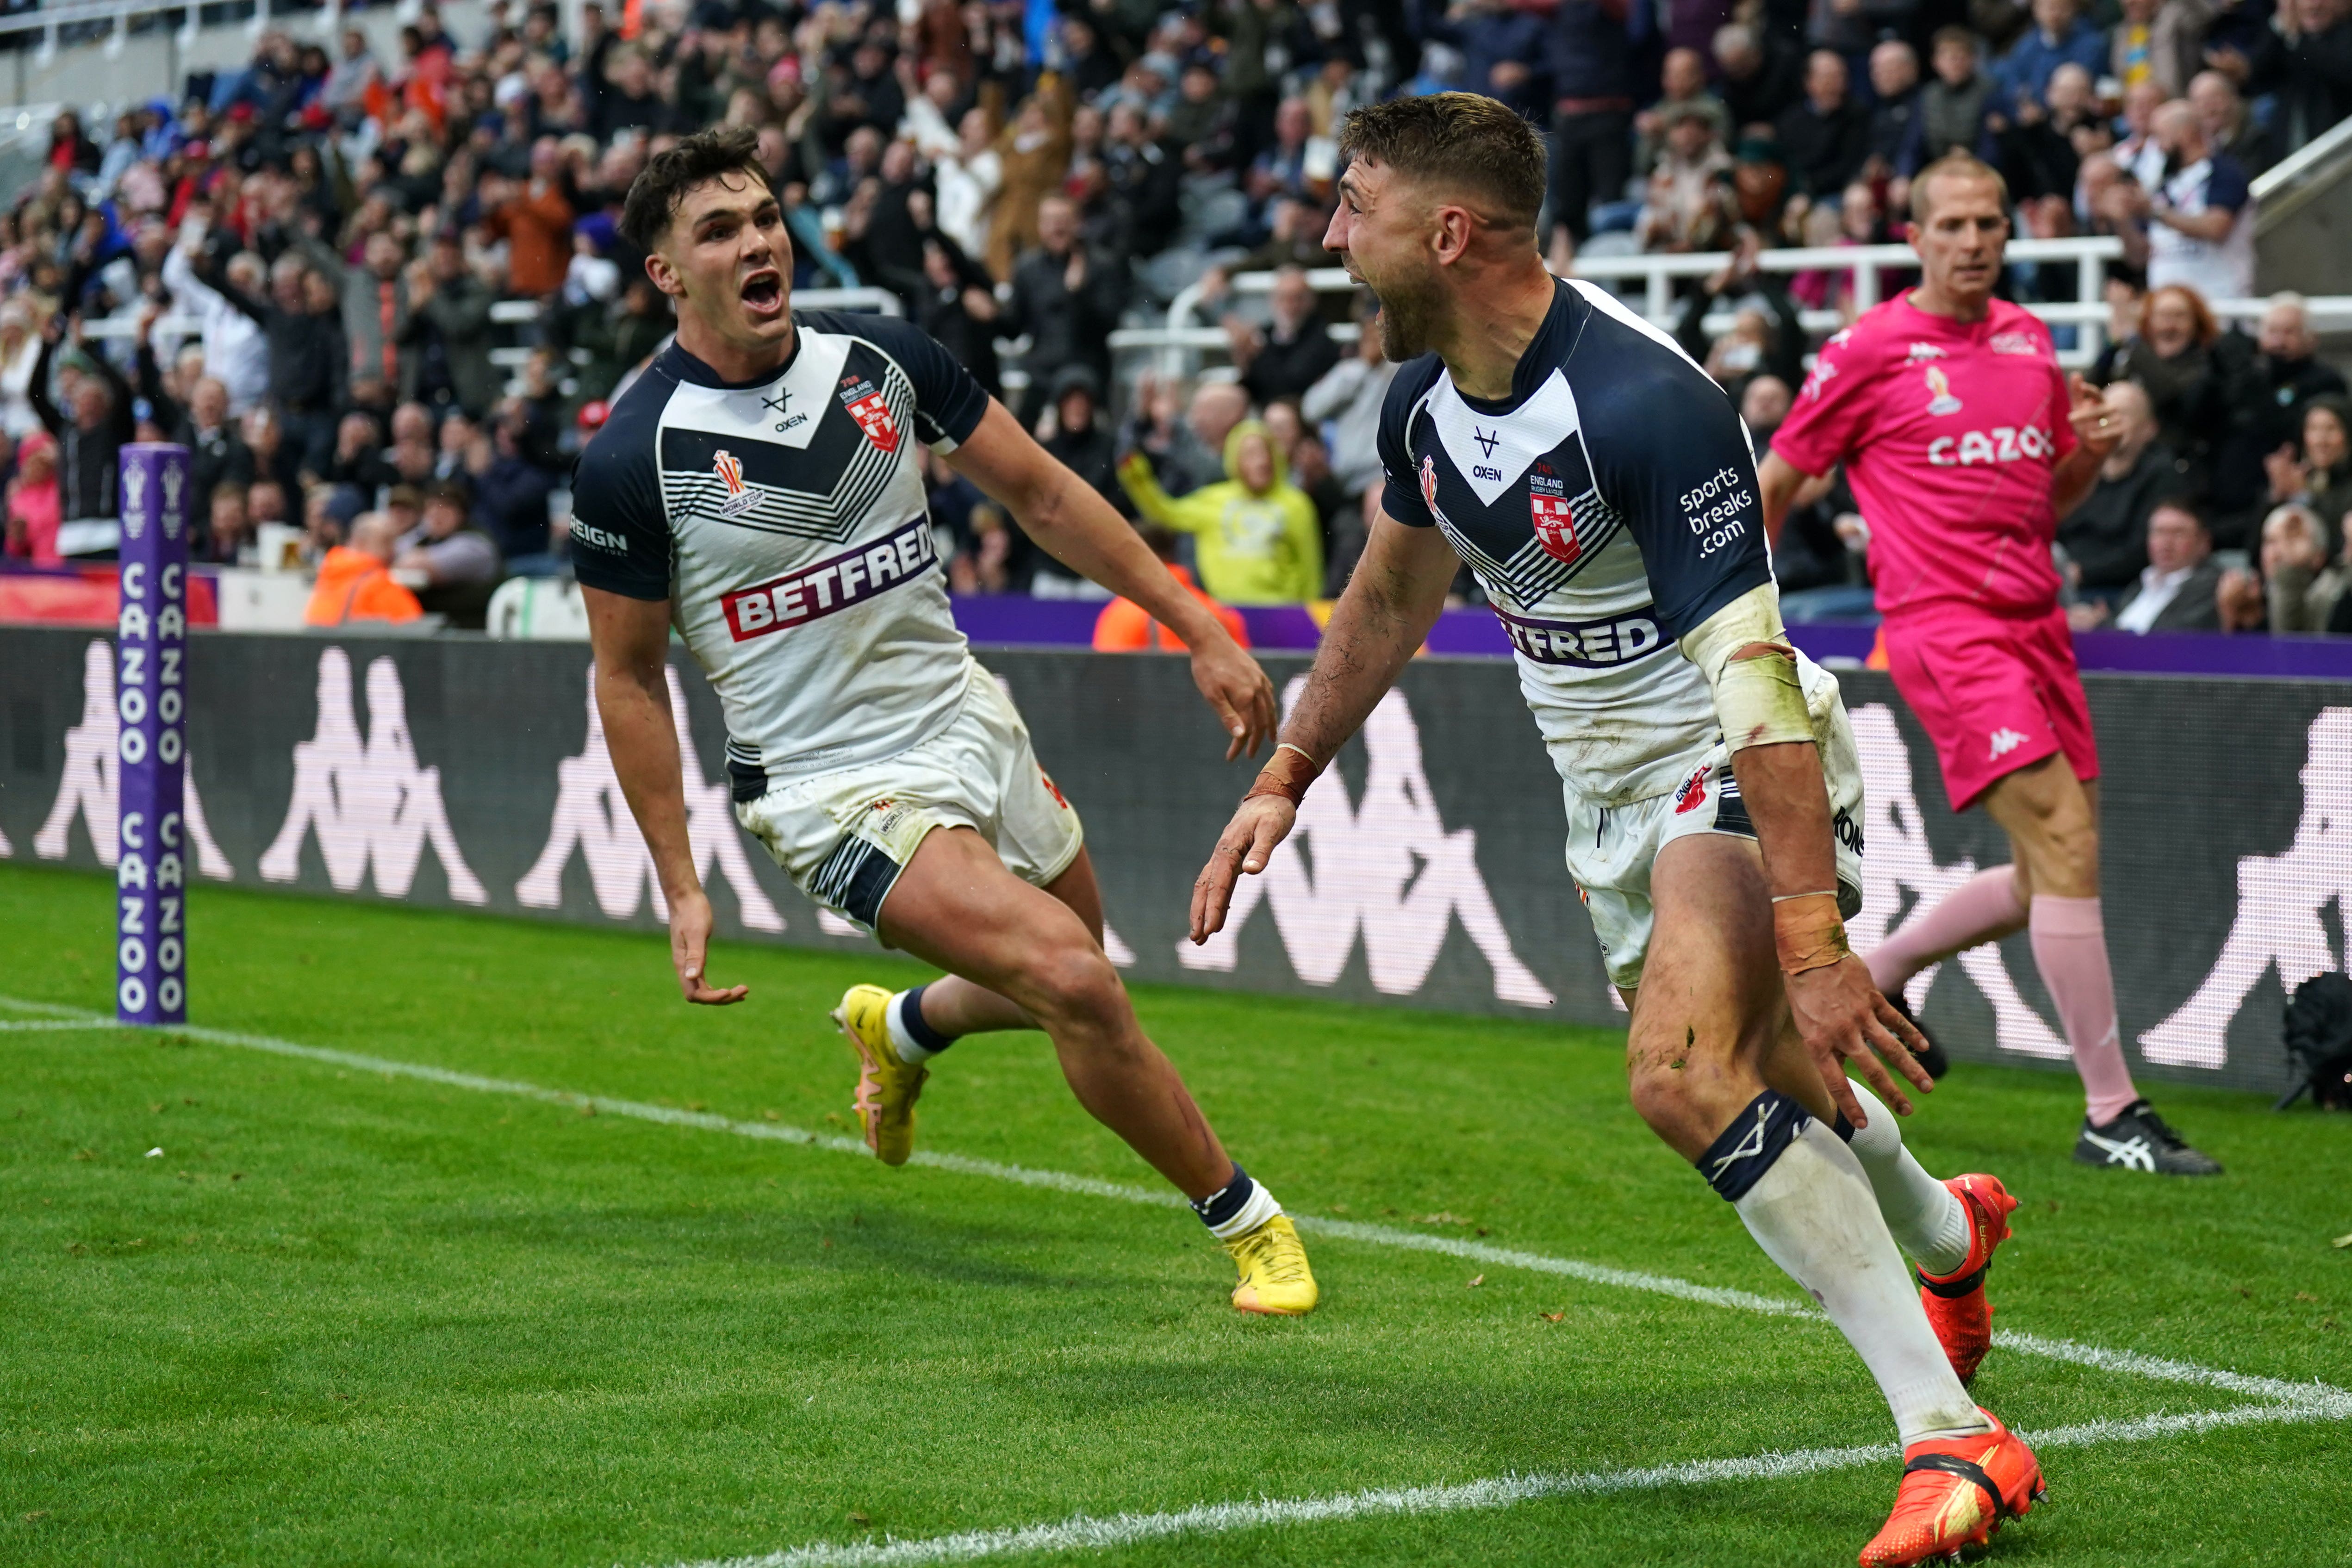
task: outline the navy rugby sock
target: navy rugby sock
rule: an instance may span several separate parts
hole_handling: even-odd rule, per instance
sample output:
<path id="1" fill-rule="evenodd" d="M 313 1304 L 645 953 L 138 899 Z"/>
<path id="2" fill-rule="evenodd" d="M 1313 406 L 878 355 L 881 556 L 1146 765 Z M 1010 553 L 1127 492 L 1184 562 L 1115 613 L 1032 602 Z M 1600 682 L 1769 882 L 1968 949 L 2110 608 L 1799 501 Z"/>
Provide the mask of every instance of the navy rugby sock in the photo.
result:
<path id="1" fill-rule="evenodd" d="M 1225 1186 L 1203 1198 L 1192 1201 L 1191 1206 L 1218 1240 L 1228 1240 L 1254 1229 L 1282 1211 L 1279 1204 L 1236 1163 Z"/>
<path id="2" fill-rule="evenodd" d="M 939 1030 L 924 1017 L 920 1004 L 925 986 L 918 986 L 893 996 L 887 1010 L 891 1042 L 902 1060 L 917 1065 L 947 1049 L 956 1038 Z"/>

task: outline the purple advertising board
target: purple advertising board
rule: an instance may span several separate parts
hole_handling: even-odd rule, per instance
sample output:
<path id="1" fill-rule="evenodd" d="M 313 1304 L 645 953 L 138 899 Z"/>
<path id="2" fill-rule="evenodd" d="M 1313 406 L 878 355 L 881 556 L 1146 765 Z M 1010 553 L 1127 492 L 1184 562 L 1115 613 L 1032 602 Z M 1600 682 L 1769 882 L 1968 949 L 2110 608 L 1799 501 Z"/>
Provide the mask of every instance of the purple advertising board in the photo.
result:
<path id="1" fill-rule="evenodd" d="M 121 450 L 121 530 L 116 683 L 120 858 L 118 863 L 117 1017 L 125 1024 L 173 1025 L 186 1018 L 185 889 L 188 856 L 184 826 L 189 448 L 172 444 L 131 444 Z"/>

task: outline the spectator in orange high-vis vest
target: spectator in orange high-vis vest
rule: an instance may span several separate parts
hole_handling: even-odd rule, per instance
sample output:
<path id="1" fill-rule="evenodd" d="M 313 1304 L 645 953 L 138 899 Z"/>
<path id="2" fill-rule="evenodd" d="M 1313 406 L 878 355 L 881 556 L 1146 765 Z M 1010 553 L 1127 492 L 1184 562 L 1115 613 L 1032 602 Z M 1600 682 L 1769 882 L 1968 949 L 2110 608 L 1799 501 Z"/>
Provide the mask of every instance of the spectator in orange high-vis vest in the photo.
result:
<path id="1" fill-rule="evenodd" d="M 1107 605 L 1097 617 L 1091 645 L 1098 651 L 1186 650 L 1184 643 L 1130 600 L 1118 597 Z M 1173 561 L 1177 545 L 1176 535 L 1168 530 L 1146 527 L 1139 531 L 1183 587 L 1218 619 L 1244 649 L 1251 646 L 1244 620 L 1238 611 L 1219 603 L 1195 584 L 1189 570 Z"/>
<path id="2" fill-rule="evenodd" d="M 334 547 L 325 555 L 304 619 L 311 626 L 334 626 L 362 621 L 411 622 L 423 614 L 416 595 L 392 577 L 389 568 L 398 537 L 398 525 L 385 513 L 370 512 L 355 520 L 349 543 Z"/>

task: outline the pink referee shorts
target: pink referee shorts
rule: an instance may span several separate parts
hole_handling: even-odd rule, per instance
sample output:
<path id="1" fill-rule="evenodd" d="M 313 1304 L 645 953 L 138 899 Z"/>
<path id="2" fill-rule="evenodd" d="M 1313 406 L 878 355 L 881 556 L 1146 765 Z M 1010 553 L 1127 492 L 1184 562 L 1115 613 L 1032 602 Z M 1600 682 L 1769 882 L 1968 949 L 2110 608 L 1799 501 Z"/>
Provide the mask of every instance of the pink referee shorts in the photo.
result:
<path id="1" fill-rule="evenodd" d="M 1890 670 L 1897 689 L 1932 738 L 1953 810 L 1972 806 L 1999 778 L 2063 752 L 2079 780 L 2092 780 L 2100 773 L 2094 733 L 2063 611 L 2021 616 L 2003 616 L 1968 606 L 1945 605 L 1907 610 L 1888 618 L 1883 629 Z"/>

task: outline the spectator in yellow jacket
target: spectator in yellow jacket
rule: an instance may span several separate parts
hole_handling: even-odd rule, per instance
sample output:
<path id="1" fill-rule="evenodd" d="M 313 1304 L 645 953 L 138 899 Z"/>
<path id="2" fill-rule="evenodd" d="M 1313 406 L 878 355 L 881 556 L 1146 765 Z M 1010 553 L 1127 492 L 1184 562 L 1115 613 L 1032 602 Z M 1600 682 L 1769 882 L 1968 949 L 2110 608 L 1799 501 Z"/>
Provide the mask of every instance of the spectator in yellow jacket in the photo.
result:
<path id="1" fill-rule="evenodd" d="M 1323 577 L 1320 530 L 1315 506 L 1305 492 L 1289 482 L 1283 456 L 1264 423 L 1247 419 L 1234 426 L 1223 446 L 1223 466 L 1228 478 L 1180 498 L 1170 497 L 1156 479 L 1148 458 L 1133 453 L 1118 468 L 1119 479 L 1144 519 L 1196 537 L 1202 587 L 1214 598 L 1234 605 L 1296 604 L 1318 596 Z"/>

